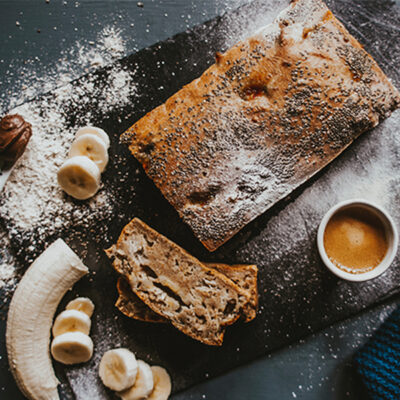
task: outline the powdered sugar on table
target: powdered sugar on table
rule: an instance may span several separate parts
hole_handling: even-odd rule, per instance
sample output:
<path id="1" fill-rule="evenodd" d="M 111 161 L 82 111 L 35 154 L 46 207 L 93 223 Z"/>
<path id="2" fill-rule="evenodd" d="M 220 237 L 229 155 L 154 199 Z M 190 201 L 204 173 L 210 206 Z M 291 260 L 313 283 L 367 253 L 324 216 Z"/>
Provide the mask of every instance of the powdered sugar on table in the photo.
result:
<path id="1" fill-rule="evenodd" d="M 112 211 L 113 194 L 105 187 L 101 188 L 97 195 L 89 201 L 82 203 L 74 201 L 62 191 L 57 182 L 57 171 L 65 160 L 76 130 L 81 126 L 93 124 L 95 115 L 110 113 L 124 107 L 136 91 L 134 71 L 126 71 L 117 62 L 110 69 L 101 87 L 97 86 L 94 76 L 89 75 L 81 85 L 64 84 L 73 77 L 69 68 L 49 72 L 49 77 L 31 77 L 32 83 L 30 90 L 23 91 L 22 97 L 12 99 L 12 104 L 27 100 L 31 96 L 38 95 L 44 81 L 46 89 L 53 89 L 58 85 L 63 85 L 54 90 L 51 95 L 38 102 L 29 102 L 16 107 L 10 112 L 19 114 L 32 124 L 34 133 L 24 154 L 14 168 L 3 191 L 0 201 L 0 216 L 5 221 L 10 237 L 25 235 L 28 239 L 34 230 L 36 236 L 50 236 L 70 226 L 88 225 L 94 220 L 107 217 Z M 118 32 L 111 28 L 105 28 L 99 38 L 98 44 L 93 48 L 77 44 L 78 64 L 85 66 L 103 66 L 124 53 L 124 44 Z M 14 284 L 14 259 L 9 255 L 0 258 L 0 285 Z M 88 111 L 75 120 L 71 119 L 70 111 L 77 107 Z M 30 244 L 34 250 L 36 242 Z"/>

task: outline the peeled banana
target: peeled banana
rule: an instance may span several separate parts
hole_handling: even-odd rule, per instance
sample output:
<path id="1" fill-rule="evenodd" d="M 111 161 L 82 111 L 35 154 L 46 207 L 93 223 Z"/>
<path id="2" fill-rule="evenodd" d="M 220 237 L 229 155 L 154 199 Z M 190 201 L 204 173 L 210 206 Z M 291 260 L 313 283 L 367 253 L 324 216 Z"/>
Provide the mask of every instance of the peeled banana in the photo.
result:
<path id="1" fill-rule="evenodd" d="M 6 337 L 7 352 L 11 371 L 22 393 L 30 400 L 59 400 L 57 386 L 59 382 L 53 370 L 49 352 L 50 332 L 54 314 L 60 301 L 66 292 L 83 276 L 88 273 L 88 269 L 63 240 L 58 239 L 45 250 L 33 263 L 24 274 L 13 296 L 8 313 Z"/>
<path id="2" fill-rule="evenodd" d="M 93 134 L 87 133 L 89 134 L 84 134 L 76 138 L 73 142 L 70 149 L 69 154 L 70 158 L 77 156 L 85 156 L 92 160 L 97 166 L 101 172 L 103 172 L 108 162 L 108 153 L 107 148 L 103 140 Z"/>
<path id="3" fill-rule="evenodd" d="M 153 374 L 154 386 L 153 390 L 147 399 L 150 400 L 167 400 L 171 392 L 172 385 L 171 384 L 171 380 L 169 375 L 167 371 L 163 368 L 159 366 L 152 366 L 151 369 Z"/>
<path id="4" fill-rule="evenodd" d="M 59 170 L 57 176 L 59 185 L 66 193 L 79 200 L 84 200 L 93 196 L 98 190 L 100 186 L 100 172 L 96 164 L 88 158 L 84 156 L 76 156 L 65 161 Z"/>
<path id="5" fill-rule="evenodd" d="M 117 349 L 109 350 L 102 357 L 99 368 L 99 375 L 104 385 L 113 390 L 120 391 L 130 388 L 135 384 L 138 370 L 138 363 L 133 353 L 127 349 L 123 348 L 119 348 Z"/>
<path id="6" fill-rule="evenodd" d="M 75 331 L 73 332 L 67 332 L 55 337 L 52 342 L 51 347 L 51 353 L 55 360 L 68 365 L 82 363 L 88 361 L 92 357 L 93 351 L 93 342 L 89 336 L 79 331 Z"/>
<path id="7" fill-rule="evenodd" d="M 78 297 L 67 304 L 65 309 L 68 310 L 76 310 L 84 312 L 89 318 L 92 317 L 95 308 L 93 303 L 89 298 L 85 297 Z"/>
<path id="8" fill-rule="evenodd" d="M 138 368 L 136 380 L 133 386 L 123 391 L 116 393 L 120 398 L 124 400 L 139 400 L 146 399 L 152 391 L 154 386 L 153 375 L 152 371 L 149 365 L 141 360 L 137 360 Z"/>

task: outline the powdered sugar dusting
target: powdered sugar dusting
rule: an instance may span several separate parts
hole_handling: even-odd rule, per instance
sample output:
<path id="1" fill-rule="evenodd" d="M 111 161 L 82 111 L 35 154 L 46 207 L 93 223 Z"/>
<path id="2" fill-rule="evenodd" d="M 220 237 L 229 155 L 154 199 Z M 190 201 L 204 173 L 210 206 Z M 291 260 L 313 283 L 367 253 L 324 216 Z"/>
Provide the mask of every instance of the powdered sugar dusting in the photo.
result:
<path id="1" fill-rule="evenodd" d="M 6 233 L 0 231 L 0 289 L 4 289 L 11 288 L 15 284 L 16 278 L 16 272 L 14 267 L 15 261 L 11 253 L 9 252 L 10 244 L 8 237 Z"/>
<path id="2" fill-rule="evenodd" d="M 227 16 L 227 21 L 223 33 L 223 45 L 225 49 L 228 49 L 239 41 L 243 40 L 253 35 L 258 31 L 273 22 L 281 10 L 285 8 L 290 4 L 290 0 L 271 0 L 267 2 L 261 2 L 256 6 L 252 5 L 248 6 L 251 13 L 251 15 L 241 12 L 233 13 Z"/>
<path id="3" fill-rule="evenodd" d="M 18 66 L 15 72 L 16 75 L 23 77 L 17 82 L 12 97 L 5 93 L 0 96 L 0 114 L 5 113 L 7 109 L 13 108 L 32 99 L 40 94 L 48 92 L 64 85 L 79 77 L 83 71 L 90 72 L 96 68 L 105 66 L 126 54 L 126 50 L 124 41 L 122 37 L 121 31 L 111 26 L 106 26 L 98 35 L 96 41 L 92 42 L 85 42 L 79 41 L 71 47 L 64 50 L 61 56 L 54 65 L 50 65 L 42 75 L 35 72 L 31 66 L 36 60 L 27 60 L 24 65 Z"/>
<path id="4" fill-rule="evenodd" d="M 77 202 L 63 192 L 57 182 L 57 171 L 65 160 L 76 130 L 81 126 L 94 124 L 97 115 L 104 115 L 122 109 L 136 93 L 135 71 L 127 71 L 119 63 L 115 63 L 109 70 L 106 78 L 102 80 L 102 85 L 98 86 L 95 75 L 89 75 L 78 85 L 64 82 L 74 78 L 71 66 L 67 64 L 54 71 L 50 71 L 47 77 L 32 77 L 32 84 L 29 90 L 23 93 L 20 98 L 13 98 L 13 104 L 24 101 L 29 97 L 37 94 L 43 82 L 45 90 L 60 86 L 49 95 L 44 96 L 40 101 L 29 102 L 15 108 L 10 112 L 22 115 L 33 126 L 33 135 L 24 154 L 14 168 L 4 188 L 0 202 L 0 217 L 5 221 L 10 237 L 48 237 L 68 228 L 72 224 L 76 226 L 89 226 L 92 222 L 108 216 L 113 212 L 113 194 L 103 186 L 95 197 L 85 202 Z M 124 53 L 124 44 L 118 32 L 111 28 L 105 28 L 95 48 L 89 49 L 79 44 L 69 52 L 77 55 L 76 64 L 91 66 L 103 66 Z M 0 256 L 0 287 L 14 282 L 14 261 L 11 257 Z M 77 108 L 84 111 L 71 118 L 71 111 Z M 30 250 L 34 251 L 36 243 L 30 243 Z"/>
<path id="5" fill-rule="evenodd" d="M 38 103 L 27 103 L 12 110 L 20 114 L 32 124 L 34 134 L 23 157 L 14 169 L 5 187 L 4 198 L 0 206 L 0 215 L 5 219 L 12 222 L 12 227 L 18 231 L 24 231 L 37 227 L 51 234 L 51 230 L 56 231 L 70 223 L 72 211 L 78 219 L 83 219 L 87 214 L 92 218 L 98 218 L 98 211 L 106 212 L 107 205 L 110 201 L 110 195 L 104 187 L 98 195 L 81 207 L 65 196 L 57 183 L 57 172 L 64 161 L 76 131 L 79 126 L 92 123 L 93 116 L 89 110 L 75 125 L 70 126 L 67 122 L 67 112 L 72 107 L 85 107 L 90 110 L 89 106 L 93 98 L 97 99 L 96 112 L 107 113 L 124 106 L 135 91 L 132 73 L 120 69 L 118 65 L 110 71 L 105 86 L 100 89 L 95 85 L 95 81 L 90 78 L 78 87 L 68 84 L 54 91 L 54 96 L 40 103 L 40 110 L 36 109 Z M 25 208 L 20 206 L 26 204 Z"/>

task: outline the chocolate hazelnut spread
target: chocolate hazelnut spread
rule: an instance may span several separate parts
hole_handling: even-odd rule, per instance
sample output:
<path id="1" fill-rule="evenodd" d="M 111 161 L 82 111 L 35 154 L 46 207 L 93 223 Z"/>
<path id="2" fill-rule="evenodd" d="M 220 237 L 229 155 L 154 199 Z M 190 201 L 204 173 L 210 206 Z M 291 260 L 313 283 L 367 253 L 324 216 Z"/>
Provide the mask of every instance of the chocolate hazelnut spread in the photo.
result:
<path id="1" fill-rule="evenodd" d="M 5 168 L 11 167 L 23 153 L 27 145 L 32 134 L 32 129 L 31 124 L 27 123 L 22 116 L 16 114 L 12 115 L 7 115 L 0 120 L 0 160 L 3 160 Z"/>
<path id="2" fill-rule="evenodd" d="M 388 244 L 384 226 L 380 218 L 368 210 L 356 207 L 352 207 L 338 212 L 331 218 L 326 227 L 324 237 L 324 246 L 329 259 L 339 268 L 348 272 L 357 273 L 361 273 L 376 268 L 384 258 L 388 248 Z"/>

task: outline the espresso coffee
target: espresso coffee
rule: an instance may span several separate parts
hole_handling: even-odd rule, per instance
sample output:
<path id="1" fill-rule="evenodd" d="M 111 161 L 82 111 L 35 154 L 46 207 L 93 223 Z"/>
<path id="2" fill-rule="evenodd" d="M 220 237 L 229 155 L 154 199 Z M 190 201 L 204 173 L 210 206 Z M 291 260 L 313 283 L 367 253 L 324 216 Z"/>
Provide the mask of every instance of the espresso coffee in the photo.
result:
<path id="1" fill-rule="evenodd" d="M 367 209 L 359 207 L 349 207 L 334 214 L 327 224 L 324 235 L 324 246 L 328 257 L 333 264 L 344 271 L 354 273 L 362 273 L 373 269 L 377 267 L 383 259 L 388 249 L 388 240 L 386 234 L 384 225 L 379 217 Z"/>

